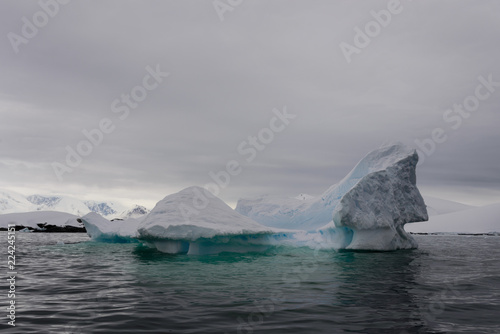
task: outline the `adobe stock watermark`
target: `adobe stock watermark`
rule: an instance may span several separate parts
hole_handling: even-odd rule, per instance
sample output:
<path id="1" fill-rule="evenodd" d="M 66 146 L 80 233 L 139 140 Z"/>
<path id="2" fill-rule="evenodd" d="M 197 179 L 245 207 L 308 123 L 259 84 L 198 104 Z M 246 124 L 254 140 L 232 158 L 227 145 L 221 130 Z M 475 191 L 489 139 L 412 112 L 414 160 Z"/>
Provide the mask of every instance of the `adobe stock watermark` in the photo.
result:
<path id="1" fill-rule="evenodd" d="M 217 196 L 222 190 L 230 185 L 232 178 L 242 173 L 243 169 L 242 163 L 251 163 L 255 160 L 259 153 L 265 150 L 274 140 L 276 135 L 284 131 L 298 115 L 288 113 L 286 105 L 281 111 L 276 108 L 272 110 L 273 115 L 268 122 L 268 126 L 261 129 L 254 135 L 249 135 L 247 138 L 237 145 L 237 152 L 243 160 L 231 160 L 226 163 L 224 168 L 215 172 L 211 170 L 208 174 L 212 181 L 204 185 L 205 190 Z M 210 196 L 205 194 L 194 188 L 194 193 L 192 205 L 181 204 L 179 208 L 186 222 L 190 222 L 190 217 L 199 215 L 201 210 L 205 209 L 208 205 Z"/>
<path id="2" fill-rule="evenodd" d="M 29 43 L 29 41 L 36 37 L 41 29 L 44 28 L 49 22 L 53 18 L 60 12 L 61 5 L 67 5 L 71 0 L 39 0 L 38 4 L 41 9 L 37 11 L 29 18 L 25 16 L 21 17 L 22 25 L 20 31 L 20 33 L 10 32 L 6 35 L 15 53 L 18 54 L 20 50 L 19 47 L 24 44 L 25 45 Z"/>
<path id="3" fill-rule="evenodd" d="M 387 28 L 390 24 L 394 16 L 399 14 L 404 10 L 400 0 L 389 0 L 387 4 L 387 9 L 382 9 L 378 11 L 373 10 L 369 11 L 373 19 L 365 23 L 363 31 L 358 25 L 353 28 L 355 33 L 352 44 L 342 41 L 339 46 L 348 64 L 352 63 L 352 56 L 355 54 L 360 54 L 362 50 L 369 46 L 374 38 L 380 35 L 383 28 Z"/>
<path id="4" fill-rule="evenodd" d="M 215 10 L 221 22 L 225 20 L 224 16 L 226 12 L 230 12 L 234 11 L 235 8 L 241 5 L 244 1 L 245 0 L 214 0 L 212 3 Z"/>
<path id="5" fill-rule="evenodd" d="M 265 319 L 271 316 L 276 310 L 279 304 L 283 302 L 285 295 L 284 290 L 292 289 L 299 290 L 302 284 L 309 279 L 312 274 L 316 272 L 319 267 L 319 262 L 325 258 L 320 256 L 321 246 L 317 245 L 314 249 L 313 258 L 303 260 L 300 265 L 291 268 L 284 273 L 282 277 L 282 285 L 280 290 L 274 291 L 272 295 L 267 299 L 254 303 L 256 311 L 250 313 L 246 319 L 239 317 L 237 319 L 238 324 L 236 330 L 236 334 L 249 333 L 253 333 L 255 329 L 263 324 Z M 332 242 L 330 236 L 326 237 L 330 243 Z"/>
<path id="6" fill-rule="evenodd" d="M 427 333 L 428 331 L 427 326 L 435 322 L 436 322 L 438 316 L 444 313 L 446 309 L 446 303 L 448 300 L 457 298 L 461 296 L 461 292 L 457 289 L 458 281 L 456 278 L 452 281 L 446 281 L 446 287 L 440 293 L 436 293 L 428 297 L 429 303 L 422 308 L 410 314 L 410 321 L 414 321 L 416 325 L 420 327 L 417 331 L 415 327 L 416 332 L 413 333 Z M 410 334 L 405 329 L 400 334 Z M 425 328 L 421 326 L 425 324 Z"/>
<path id="7" fill-rule="evenodd" d="M 459 104 L 455 104 L 450 108 L 445 110 L 442 117 L 445 123 L 450 126 L 451 130 L 458 130 L 462 125 L 464 120 L 469 118 L 472 114 L 471 113 L 476 111 L 480 108 L 481 102 L 489 99 L 496 90 L 497 87 L 500 87 L 500 82 L 493 81 L 493 75 L 489 74 L 486 78 L 481 75 L 477 79 L 480 83 L 475 87 L 474 93 L 464 98 L 463 102 Z M 420 164 L 424 163 L 425 159 L 435 153 L 438 144 L 442 144 L 448 140 L 447 130 L 441 127 L 436 127 L 431 132 L 430 137 L 422 139 L 415 139 L 414 142 L 418 148 L 417 151 L 420 158 Z"/>
<path id="8" fill-rule="evenodd" d="M 261 129 L 254 135 L 250 135 L 237 146 L 237 151 L 240 156 L 243 157 L 246 163 L 252 163 L 258 155 L 258 153 L 263 151 L 275 140 L 275 135 L 285 130 L 298 115 L 288 113 L 286 105 L 281 111 L 276 108 L 272 109 L 273 116 L 269 121 L 268 126 Z M 211 171 L 209 173 L 210 178 L 215 182 L 205 184 L 205 188 L 217 196 L 221 190 L 229 186 L 231 180 L 231 176 L 238 176 L 243 170 L 241 163 L 237 160 L 231 160 L 226 163 L 226 168 L 217 172 Z"/>
<path id="9" fill-rule="evenodd" d="M 110 134 L 116 130 L 116 123 L 110 118 L 105 117 L 100 120 L 95 128 L 88 130 L 83 128 L 82 133 L 84 138 L 73 147 L 69 145 L 65 147 L 66 155 L 64 162 L 55 161 L 51 163 L 52 168 L 59 181 L 62 182 L 65 174 L 73 172 L 75 168 L 79 167 L 83 161 L 85 157 L 89 156 L 94 150 L 94 148 L 99 146 L 103 143 L 105 136 Z M 117 115 L 119 120 L 123 121 L 128 118 L 132 109 L 138 108 L 140 103 L 146 99 L 149 93 L 155 90 L 170 74 L 161 70 L 158 63 L 154 69 L 148 65 L 145 69 L 147 73 L 143 78 L 141 84 L 133 87 L 130 92 L 121 94 L 120 98 L 117 98 L 112 101 L 110 107 L 112 113 Z"/>
<path id="10" fill-rule="evenodd" d="M 92 333 L 93 325 L 98 318 L 104 316 L 111 311 L 116 311 L 115 306 L 124 302 L 120 295 L 120 292 L 106 286 L 102 286 L 97 290 L 87 291 L 74 295 L 75 299 L 72 302 L 74 306 L 70 309 L 76 314 L 70 318 L 72 319 L 63 328 L 63 333 L 74 334 L 85 334 Z M 129 287 L 135 296 L 133 304 L 126 304 L 133 313 L 140 303 L 149 303 L 148 296 L 151 296 L 150 287 L 137 286 Z M 82 249 L 81 256 L 81 264 L 90 268 L 94 268 L 99 261 L 99 252 L 89 251 L 90 247 Z M 129 279 L 124 272 L 116 272 L 115 281 L 124 283 Z M 184 303 L 181 307 L 187 307 Z"/>

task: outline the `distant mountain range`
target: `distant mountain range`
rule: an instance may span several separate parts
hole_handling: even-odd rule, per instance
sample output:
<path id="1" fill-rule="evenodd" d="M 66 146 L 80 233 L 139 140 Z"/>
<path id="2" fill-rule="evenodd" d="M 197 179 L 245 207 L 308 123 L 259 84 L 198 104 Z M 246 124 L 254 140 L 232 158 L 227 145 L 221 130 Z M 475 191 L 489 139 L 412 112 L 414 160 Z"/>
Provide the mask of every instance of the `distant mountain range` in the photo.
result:
<path id="1" fill-rule="evenodd" d="M 66 196 L 47 196 L 35 194 L 35 195 L 26 196 L 12 191 L 0 190 L 0 214 L 40 211 L 55 211 L 69 213 L 78 216 L 82 216 L 90 212 L 95 212 L 109 219 L 116 218 L 126 219 L 129 218 L 137 218 L 148 213 L 148 209 L 142 206 L 137 205 L 131 209 L 119 203 L 111 202 L 85 201 Z"/>

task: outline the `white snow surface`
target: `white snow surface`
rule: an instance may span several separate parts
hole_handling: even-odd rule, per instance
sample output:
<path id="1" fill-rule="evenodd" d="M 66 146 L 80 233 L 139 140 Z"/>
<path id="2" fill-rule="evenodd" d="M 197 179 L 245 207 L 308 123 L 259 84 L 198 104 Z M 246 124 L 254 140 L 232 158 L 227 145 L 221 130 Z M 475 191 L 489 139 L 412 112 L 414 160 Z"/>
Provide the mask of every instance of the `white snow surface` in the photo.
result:
<path id="1" fill-rule="evenodd" d="M 455 212 L 462 211 L 474 208 L 474 206 L 468 205 L 461 203 L 453 201 L 443 199 L 431 196 L 423 195 L 424 199 L 427 206 L 427 210 L 430 217 Z"/>
<path id="2" fill-rule="evenodd" d="M 138 237 L 137 228 L 141 220 L 132 218 L 125 220 L 117 220 L 111 221 L 94 212 L 91 212 L 81 218 L 82 221 L 86 229 L 87 233 L 93 240 L 102 241 L 116 241 L 121 239 L 125 240 L 130 239 L 134 239 Z"/>
<path id="3" fill-rule="evenodd" d="M 500 233 L 500 203 L 493 204 L 479 207 L 471 207 L 467 209 L 435 216 L 431 216 L 428 222 L 417 224 L 409 224 L 405 226 L 405 230 L 409 232 L 422 233 L 488 233 L 493 232 Z"/>
<path id="4" fill-rule="evenodd" d="M 304 194 L 302 193 L 297 196 L 293 198 L 304 201 L 315 199 L 313 198 L 315 197 L 308 194 Z"/>
<path id="5" fill-rule="evenodd" d="M 139 216 L 137 207 L 131 210 L 119 203 L 110 202 L 85 201 L 68 196 L 50 195 L 37 195 L 25 196 L 14 191 L 0 190 L 0 214 L 28 212 L 35 211 L 55 211 L 69 213 L 74 215 L 81 216 L 91 212 L 97 212 L 108 218 L 118 218 L 121 216 L 134 215 Z"/>
<path id="6" fill-rule="evenodd" d="M 28 201 L 25 196 L 11 191 L 0 190 L 0 213 L 4 214 L 22 212 L 36 211 L 33 204 Z"/>
<path id="7" fill-rule="evenodd" d="M 40 223 L 47 223 L 51 225 L 62 226 L 70 226 L 81 227 L 81 224 L 77 220 L 77 216 L 68 213 L 49 211 L 34 211 L 36 212 L 17 213 L 13 213 L 0 215 L 0 227 L 6 227 L 10 224 L 22 225 L 26 227 L 39 228 L 37 224 Z"/>
<path id="8" fill-rule="evenodd" d="M 147 216 L 137 219 L 133 219 L 110 221 L 95 213 L 90 213 L 81 218 L 92 240 L 112 242 L 140 241 L 165 253 L 212 254 L 229 251 L 234 252 L 263 251 L 282 236 L 271 237 L 277 231 L 262 225 L 236 212 L 220 199 L 204 189 L 199 187 L 189 187 L 177 193 L 168 196 L 161 200 Z"/>
<path id="9" fill-rule="evenodd" d="M 262 225 L 236 212 L 220 199 L 201 187 L 193 186 L 166 197 L 158 203 L 139 225 L 139 235 L 141 239 L 196 240 L 202 238 L 212 238 L 216 236 L 270 234 L 275 230 Z"/>
<path id="10" fill-rule="evenodd" d="M 89 208 L 85 204 L 78 200 L 68 197 L 60 197 L 60 200 L 54 205 L 41 205 L 37 207 L 37 210 L 52 210 L 62 212 L 66 212 L 74 214 L 80 216 L 90 212 Z"/>

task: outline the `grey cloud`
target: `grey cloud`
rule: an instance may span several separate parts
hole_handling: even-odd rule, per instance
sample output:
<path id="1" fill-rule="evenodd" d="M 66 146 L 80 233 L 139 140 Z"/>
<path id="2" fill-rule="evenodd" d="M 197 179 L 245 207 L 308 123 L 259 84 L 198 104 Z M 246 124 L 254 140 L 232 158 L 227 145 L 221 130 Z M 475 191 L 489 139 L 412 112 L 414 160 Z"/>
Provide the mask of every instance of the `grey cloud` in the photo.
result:
<path id="1" fill-rule="evenodd" d="M 355 25 L 362 28 L 372 17 L 369 11 L 387 8 L 387 1 L 360 2 L 346 1 L 248 1 L 237 7 L 221 23 L 210 1 L 74 1 L 61 7 L 58 14 L 15 54 L 6 36 L 11 31 L 20 33 L 22 15 L 28 17 L 39 9 L 37 2 L 3 1 L 0 5 L 0 100 L 0 157 L 3 187 L 31 187 L 38 192 L 98 188 L 112 196 L 116 189 L 127 189 L 129 199 L 139 194 L 159 199 L 172 189 L 210 182 L 209 172 L 221 170 L 230 159 L 245 161 L 237 152 L 238 144 L 268 125 L 273 109 L 285 107 L 298 118 L 257 156 L 254 162 L 243 165 L 244 170 L 221 195 L 232 203 L 239 197 L 268 193 L 280 194 L 306 192 L 318 194 L 337 181 L 365 154 L 385 142 L 398 140 L 414 146 L 414 139 L 426 139 L 435 127 L 445 128 L 449 137 L 419 168 L 419 183 L 428 186 L 476 187 L 499 190 L 498 165 L 500 89 L 481 105 L 480 109 L 456 131 L 441 118 L 445 110 L 474 92 L 478 76 L 491 74 L 500 82 L 499 3 L 494 1 L 472 2 L 401 2 L 404 9 L 348 65 L 339 47 L 341 41 L 353 43 Z M 116 127 L 73 173 L 66 174 L 61 184 L 49 165 L 54 161 L 64 162 L 66 145 L 74 147 L 85 138 L 81 131 L 96 128 L 102 118 L 110 118 Z M 111 110 L 111 102 L 141 83 L 147 67 L 157 65 L 172 74 L 122 121 Z M 8 161 L 25 162 L 21 167 Z"/>

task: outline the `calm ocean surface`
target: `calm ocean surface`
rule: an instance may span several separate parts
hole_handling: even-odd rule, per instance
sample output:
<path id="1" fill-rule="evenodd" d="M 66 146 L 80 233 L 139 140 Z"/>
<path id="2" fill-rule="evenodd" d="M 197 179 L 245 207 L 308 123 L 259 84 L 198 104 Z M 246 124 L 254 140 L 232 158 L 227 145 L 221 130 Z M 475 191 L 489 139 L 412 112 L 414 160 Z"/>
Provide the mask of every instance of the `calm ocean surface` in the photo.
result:
<path id="1" fill-rule="evenodd" d="M 17 276 L 16 285 L 16 327 L 7 326 L 7 302 L 2 302 L 2 321 L 0 331 L 10 333 L 310 333 L 500 333 L 500 237 L 456 236 L 415 236 L 420 246 L 419 250 L 378 253 L 319 251 L 307 248 L 277 248 L 262 254 L 227 254 L 206 256 L 168 255 L 133 244 L 107 244 L 90 242 L 86 234 L 38 234 L 16 232 L 16 247 Z M 2 278 L 7 276 L 7 232 L 0 232 L 3 253 Z M 7 300 L 8 282 L 4 281 L 0 300 Z"/>

